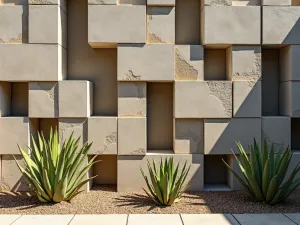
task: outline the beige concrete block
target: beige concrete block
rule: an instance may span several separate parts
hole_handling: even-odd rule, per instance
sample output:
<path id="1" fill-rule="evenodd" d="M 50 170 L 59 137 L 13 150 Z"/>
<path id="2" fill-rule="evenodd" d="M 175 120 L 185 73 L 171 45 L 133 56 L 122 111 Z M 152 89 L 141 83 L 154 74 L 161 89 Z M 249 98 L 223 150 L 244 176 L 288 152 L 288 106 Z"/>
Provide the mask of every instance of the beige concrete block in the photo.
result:
<path id="1" fill-rule="evenodd" d="M 262 0 L 262 5 L 265 6 L 291 6 L 291 2 L 293 1 L 290 0 Z"/>
<path id="2" fill-rule="evenodd" d="M 261 6 L 261 1 L 263 0 L 232 0 L 232 6 Z"/>
<path id="3" fill-rule="evenodd" d="M 88 81 L 81 81 L 70 80 L 66 81 L 62 81 L 58 83 L 59 97 L 59 117 L 88 117 L 92 115 L 93 111 L 93 84 Z"/>
<path id="4" fill-rule="evenodd" d="M 175 48 L 175 79 L 178 80 L 204 80 L 204 55 L 203 46 L 199 45 L 176 45 Z"/>
<path id="5" fill-rule="evenodd" d="M 202 15 L 202 43 L 206 45 L 215 44 L 252 44 L 250 45 L 260 44 L 260 25 L 261 21 L 260 14 L 260 7 L 252 6 L 231 7 L 223 6 L 204 6 L 201 13 Z"/>
<path id="6" fill-rule="evenodd" d="M 232 0 L 201 0 L 201 9 L 204 6 L 231 6 L 232 4 Z"/>
<path id="7" fill-rule="evenodd" d="M 118 4 L 118 0 L 88 0 L 88 4 L 91 5 L 116 5 Z"/>
<path id="8" fill-rule="evenodd" d="M 81 118 L 59 118 L 59 140 L 61 144 L 71 136 L 72 132 L 74 132 L 73 137 L 77 139 L 79 137 L 81 137 L 79 144 L 79 148 L 80 147 L 89 140 L 88 139 L 87 135 L 88 133 L 88 126 L 87 119 L 85 118 L 79 119 Z"/>
<path id="9" fill-rule="evenodd" d="M 118 0 L 118 4 L 121 5 L 146 5 L 147 1 L 148 0 Z"/>
<path id="10" fill-rule="evenodd" d="M 129 6 L 115 5 L 88 5 L 88 41 L 91 46 L 95 48 L 100 47 L 116 47 L 118 43 L 146 43 L 146 6 L 140 5 Z"/>
<path id="11" fill-rule="evenodd" d="M 94 184 L 103 185 L 116 185 L 117 183 L 117 155 L 100 155 L 96 157 L 96 161 L 100 160 L 99 161 L 98 163 L 94 164 L 93 169 L 93 176 L 97 176 L 93 181 Z"/>
<path id="12" fill-rule="evenodd" d="M 186 180 L 186 183 L 189 183 L 188 191 L 199 191 L 203 190 L 203 154 L 186 154 L 182 155 L 162 154 L 148 154 L 145 156 L 118 156 L 118 192 L 128 192 L 141 191 L 142 187 L 147 188 L 144 179 L 140 173 L 140 166 L 148 177 L 147 162 L 148 159 L 151 163 L 153 159 L 157 164 L 163 159 L 173 156 L 175 164 L 180 163 L 179 169 L 181 169 L 186 161 L 189 164 L 191 164 L 191 168 Z M 130 174 L 130 176 L 127 175 Z"/>
<path id="13" fill-rule="evenodd" d="M 234 81 L 233 84 L 233 108 L 234 112 L 233 116 L 236 117 L 251 117 L 249 118 L 257 117 L 261 117 L 262 107 L 262 93 L 261 95 L 262 90 L 261 81 Z"/>
<path id="14" fill-rule="evenodd" d="M 59 5 L 63 10 L 63 11 L 67 13 L 67 0 L 25 0 L 28 1 L 29 6 L 30 5 Z"/>
<path id="15" fill-rule="evenodd" d="M 227 62 L 229 59 L 226 49 L 220 48 L 221 49 L 206 48 L 204 51 L 204 80 L 209 81 L 207 80 L 218 81 L 227 80 L 226 77 L 227 77 L 228 69 L 230 64 Z"/>
<path id="16" fill-rule="evenodd" d="M 232 114 L 232 81 L 175 81 L 175 118 L 231 118 Z"/>
<path id="17" fill-rule="evenodd" d="M 290 45 L 283 48 L 281 48 L 279 54 L 280 54 L 279 59 L 280 67 L 279 65 L 280 73 L 280 81 L 300 81 L 300 66 L 298 60 L 300 56 L 300 46 L 296 45 Z"/>
<path id="18" fill-rule="evenodd" d="M 175 0 L 148 0 L 147 3 L 148 6 L 175 6 Z"/>
<path id="19" fill-rule="evenodd" d="M 236 141 L 240 141 L 246 151 L 248 152 L 248 145 L 253 144 L 253 138 L 255 138 L 260 146 L 261 140 L 261 118 L 234 118 L 230 120 L 212 119 L 206 119 L 204 123 L 204 150 L 205 154 L 232 154 L 232 149 L 234 153 L 238 153 L 236 145 Z"/>
<path id="20" fill-rule="evenodd" d="M 300 92 L 300 82 L 294 82 L 288 81 L 290 82 L 284 82 L 280 83 L 279 88 L 279 105 L 280 115 L 299 118 L 300 116 L 300 104 L 299 100 Z"/>
<path id="21" fill-rule="evenodd" d="M 147 43 L 171 43 L 171 44 L 175 43 L 175 7 L 147 7 Z"/>
<path id="22" fill-rule="evenodd" d="M 174 119 L 175 125 L 174 150 L 175 154 L 203 154 L 204 152 L 204 120 L 202 119 Z"/>
<path id="23" fill-rule="evenodd" d="M 174 45 L 170 44 L 162 44 L 130 45 L 122 44 L 118 46 L 118 80 L 121 81 L 174 81 L 174 69 L 175 65 L 174 60 Z"/>
<path id="24" fill-rule="evenodd" d="M 11 113 L 11 83 L 7 82 L 0 82 L 0 117 L 2 117 L 9 116 Z"/>
<path id="25" fill-rule="evenodd" d="M 118 155 L 145 155 L 147 150 L 147 146 L 146 123 L 147 123 L 146 118 L 118 118 Z"/>
<path id="26" fill-rule="evenodd" d="M 146 101 L 147 93 L 147 83 L 145 82 L 119 82 L 118 85 L 118 116 L 121 117 L 145 117 L 147 112 L 147 99 Z"/>

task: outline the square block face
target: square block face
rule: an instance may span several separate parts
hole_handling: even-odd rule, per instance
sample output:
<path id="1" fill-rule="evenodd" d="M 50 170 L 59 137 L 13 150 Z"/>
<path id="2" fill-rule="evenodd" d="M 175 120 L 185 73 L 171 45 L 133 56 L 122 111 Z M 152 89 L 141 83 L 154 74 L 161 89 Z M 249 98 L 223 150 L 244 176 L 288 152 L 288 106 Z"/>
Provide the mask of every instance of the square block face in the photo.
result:
<path id="1" fill-rule="evenodd" d="M 175 7 L 147 7 L 147 43 L 175 43 Z"/>
<path id="2" fill-rule="evenodd" d="M 88 0 L 88 4 L 91 5 L 117 5 L 118 1 L 119 0 Z"/>
<path id="3" fill-rule="evenodd" d="M 175 154 L 203 154 L 204 152 L 204 120 L 202 119 L 175 119 L 175 129 L 174 150 Z"/>
<path id="4" fill-rule="evenodd" d="M 296 45 L 291 45 L 280 49 L 279 55 L 280 71 L 280 81 L 300 81 L 300 65 L 298 61 L 299 61 L 300 53 L 300 46 Z"/>
<path id="5" fill-rule="evenodd" d="M 147 0 L 147 5 L 150 6 L 175 6 L 175 0 Z"/>
<path id="6" fill-rule="evenodd" d="M 213 44 L 260 44 L 260 7 L 252 6 L 231 7 L 223 6 L 206 6 L 202 9 L 203 27 L 202 33 L 203 37 L 202 43 L 206 45 Z"/>
<path id="7" fill-rule="evenodd" d="M 240 141 L 244 148 L 247 153 L 249 150 L 247 145 L 253 144 L 253 138 L 255 138 L 260 146 L 261 140 L 261 118 L 235 118 L 230 120 L 210 119 L 205 120 L 204 129 L 204 148 L 205 154 L 232 154 L 232 149 L 237 155 L 238 151 L 236 145 L 236 141 Z"/>
<path id="8" fill-rule="evenodd" d="M 67 12 L 67 0 L 49 0 L 45 1 L 37 0 L 28 0 L 28 4 L 31 5 L 58 5 L 62 8 L 64 12 Z"/>
<path id="9" fill-rule="evenodd" d="M 58 83 L 56 82 L 30 82 L 29 85 L 29 117 L 34 118 L 51 118 L 58 117 Z"/>
<path id="10" fill-rule="evenodd" d="M 110 47 L 115 46 L 119 43 L 146 43 L 146 6 L 138 5 L 134 6 L 110 5 L 88 5 L 88 40 L 89 44 L 93 47 Z"/>
<path id="11" fill-rule="evenodd" d="M 93 143 L 90 150 L 89 154 L 112 154 L 116 155 L 117 153 L 117 118 L 115 117 L 89 117 L 88 120 L 88 141 Z"/>
<path id="12" fill-rule="evenodd" d="M 176 45 L 175 48 L 175 79 L 178 80 L 203 80 L 204 78 L 204 55 L 203 46 L 199 45 Z"/>
<path id="13" fill-rule="evenodd" d="M 146 127 L 146 118 L 118 118 L 118 155 L 145 155 L 146 153 L 147 144 Z"/>
<path id="14" fill-rule="evenodd" d="M 0 117 L 2 117 L 9 116 L 11 113 L 11 83 L 7 82 L 0 82 Z"/>
<path id="15" fill-rule="evenodd" d="M 59 91 L 59 117 L 90 117 L 93 111 L 92 105 L 93 99 L 93 87 L 91 82 L 87 81 L 62 81 L 58 83 Z"/>
<path id="16" fill-rule="evenodd" d="M 147 112 L 146 108 L 147 102 L 146 98 L 147 96 L 147 86 L 146 82 L 119 82 L 118 85 L 118 116 L 121 117 L 145 117 Z"/>
<path id="17" fill-rule="evenodd" d="M 226 66 L 227 60 L 226 49 L 205 49 L 204 52 L 204 80 L 226 80 L 226 76 L 227 72 L 226 70 L 227 64 Z"/>
<path id="18" fill-rule="evenodd" d="M 280 115 L 292 117 L 296 118 L 300 118 L 300 104 L 299 100 L 300 92 L 300 82 L 281 82 L 279 86 L 279 91 L 280 95 L 279 97 Z"/>
<path id="19" fill-rule="evenodd" d="M 257 117 L 261 117 L 262 107 L 261 108 L 262 102 L 261 85 L 261 81 L 234 81 L 233 84 L 233 103 L 234 117 L 251 117 L 249 118 Z"/>
<path id="20" fill-rule="evenodd" d="M 232 0 L 220 0 L 222 1 L 216 0 L 201 0 L 201 9 L 204 6 L 231 6 L 232 4 Z"/>
<path id="21" fill-rule="evenodd" d="M 118 46 L 118 80 L 121 81 L 174 81 L 174 69 L 175 65 L 174 60 L 174 45 L 170 44 L 162 44 L 132 45 L 127 45 L 123 44 Z"/>
<path id="22" fill-rule="evenodd" d="M 291 0 L 262 0 L 262 5 L 267 6 L 291 6 Z"/>
<path id="23" fill-rule="evenodd" d="M 175 81 L 175 118 L 231 118 L 232 114 L 232 81 Z"/>

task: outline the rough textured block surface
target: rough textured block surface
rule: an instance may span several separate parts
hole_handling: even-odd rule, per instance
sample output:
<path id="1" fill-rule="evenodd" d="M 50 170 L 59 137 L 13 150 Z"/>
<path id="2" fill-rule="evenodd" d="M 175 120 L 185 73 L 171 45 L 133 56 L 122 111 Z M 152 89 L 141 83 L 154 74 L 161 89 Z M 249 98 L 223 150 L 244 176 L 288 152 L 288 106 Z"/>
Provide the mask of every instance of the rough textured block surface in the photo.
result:
<path id="1" fill-rule="evenodd" d="M 202 5 L 201 9 L 204 6 L 231 6 L 232 4 L 232 0 L 201 0 L 201 5 Z"/>
<path id="2" fill-rule="evenodd" d="M 59 140 L 61 144 L 70 137 L 70 136 L 74 131 L 73 137 L 76 138 L 81 137 L 79 144 L 79 148 L 80 147 L 85 143 L 88 141 L 87 132 L 88 134 L 88 125 L 87 120 L 86 118 L 82 119 L 70 118 L 59 118 Z"/>
<path id="3" fill-rule="evenodd" d="M 280 66 L 280 81 L 300 81 L 300 66 L 299 62 L 300 52 L 300 46 L 296 45 L 290 45 L 280 49 L 279 58 Z"/>
<path id="4" fill-rule="evenodd" d="M 280 98 L 280 102 L 279 107 L 280 105 L 279 111 L 280 109 L 280 115 L 299 118 L 300 116 L 300 104 L 299 100 L 300 92 L 300 82 L 281 82 L 279 88 Z"/>
<path id="5" fill-rule="evenodd" d="M 65 11 L 63 12 L 67 12 L 67 0 L 28 0 L 28 4 L 33 5 L 58 5 Z"/>

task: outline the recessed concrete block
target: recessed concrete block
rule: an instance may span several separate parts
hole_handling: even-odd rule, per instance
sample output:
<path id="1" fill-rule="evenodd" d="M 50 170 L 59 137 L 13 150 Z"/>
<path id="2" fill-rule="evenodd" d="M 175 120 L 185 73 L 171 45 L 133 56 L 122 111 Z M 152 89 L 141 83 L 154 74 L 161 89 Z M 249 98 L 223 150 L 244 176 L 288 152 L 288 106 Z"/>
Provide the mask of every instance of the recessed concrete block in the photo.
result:
<path id="1" fill-rule="evenodd" d="M 300 132 L 300 118 L 292 118 L 291 121 L 291 146 L 292 150 L 300 150 L 300 138 L 299 140 Z"/>
<path id="2" fill-rule="evenodd" d="M 243 189 L 242 185 L 241 185 L 236 177 L 226 168 L 227 172 L 228 186 L 229 186 L 231 190 L 236 190 L 238 191 Z M 241 171 L 237 161 L 233 155 L 227 155 L 226 161 L 231 168 L 241 177 L 243 178 L 243 175 Z M 239 160 L 240 160 L 240 155 L 236 155 Z M 248 156 L 249 158 L 249 155 Z"/>
<path id="3" fill-rule="evenodd" d="M 77 139 L 79 137 L 81 137 L 79 144 L 79 148 L 80 147 L 89 140 L 88 139 L 87 135 L 88 133 L 88 126 L 87 119 L 85 118 L 80 119 L 78 118 L 59 118 L 59 140 L 61 144 L 65 141 L 71 136 L 72 132 L 74 132 L 73 137 Z"/>
<path id="4" fill-rule="evenodd" d="M 240 141 L 246 151 L 248 152 L 248 145 L 253 144 L 253 138 L 255 138 L 260 146 L 261 140 L 261 118 L 234 118 L 230 120 L 214 119 L 206 119 L 204 126 L 204 150 L 205 154 L 232 154 L 232 149 L 236 153 L 238 153 L 238 150 L 236 146 L 236 141 Z"/>
<path id="5" fill-rule="evenodd" d="M 91 5 L 116 5 L 118 4 L 118 0 L 88 0 L 88 4 Z"/>
<path id="6" fill-rule="evenodd" d="M 118 155 L 145 155 L 147 150 L 147 145 L 146 124 L 146 118 L 118 118 Z"/>
<path id="7" fill-rule="evenodd" d="M 174 44 L 162 44 L 132 45 L 122 44 L 118 46 L 118 80 L 121 81 L 174 81 L 174 69 L 175 65 L 174 60 Z"/>
<path id="8" fill-rule="evenodd" d="M 11 114 L 11 83 L 7 82 L 0 82 L 0 117 L 3 117 L 7 116 Z"/>
<path id="9" fill-rule="evenodd" d="M 118 43 L 146 43 L 146 6 L 140 5 L 129 6 L 117 5 L 88 5 L 88 41 L 91 46 L 95 48 L 100 47 L 116 47 Z"/>
<path id="10" fill-rule="evenodd" d="M 11 83 L 11 112 L 10 116 L 19 117 L 28 117 L 28 94 L 29 96 L 28 83 L 26 82 L 14 82 L 16 83 Z"/>
<path id="11" fill-rule="evenodd" d="M 232 114 L 232 81 L 175 81 L 175 118 L 231 118 Z"/>
<path id="12" fill-rule="evenodd" d="M 175 7 L 147 7 L 147 43 L 175 43 Z"/>
<path id="13" fill-rule="evenodd" d="M 176 45 L 175 48 L 175 79 L 178 80 L 203 80 L 204 78 L 204 55 L 203 46 L 199 45 Z"/>
<path id="14" fill-rule="evenodd" d="M 147 5 L 150 6 L 175 6 L 175 0 L 147 0 Z"/>
<path id="15" fill-rule="evenodd" d="M 57 129 L 58 131 L 59 127 L 58 118 L 41 118 L 39 119 L 38 120 L 38 126 L 39 124 L 38 131 L 41 132 L 42 132 L 46 140 L 49 140 L 50 136 L 50 133 L 51 129 L 53 130 Z"/>
<path id="16" fill-rule="evenodd" d="M 231 6 L 232 4 L 232 0 L 201 0 L 201 9 L 204 6 Z"/>
<path id="17" fill-rule="evenodd" d="M 232 6 L 261 6 L 261 1 L 263 0 L 232 0 Z"/>
<path id="18" fill-rule="evenodd" d="M 262 5 L 265 6 L 291 6 L 291 2 L 293 1 L 290 0 L 262 0 Z"/>
<path id="19" fill-rule="evenodd" d="M 260 7 L 252 6 L 231 7 L 223 6 L 204 6 L 201 13 L 202 15 L 202 43 L 206 45 L 215 44 L 260 44 L 260 26 L 261 22 L 260 13 Z"/>
<path id="20" fill-rule="evenodd" d="M 96 161 L 101 161 L 93 165 L 93 176 L 97 176 L 93 181 L 94 184 L 103 185 L 113 185 L 117 184 L 117 155 L 100 155 L 96 157 Z"/>
<path id="21" fill-rule="evenodd" d="M 146 115 L 146 107 L 147 103 L 146 99 L 147 95 L 147 86 L 146 82 L 119 82 L 118 85 L 118 116 L 121 117 L 145 117 Z"/>
<path id="22" fill-rule="evenodd" d="M 280 83 L 279 88 L 279 94 L 280 92 L 279 99 L 279 105 L 280 115 L 286 116 L 299 118 L 300 116 L 300 103 L 299 99 L 300 93 L 300 82 L 294 82 L 288 81 L 290 82 L 284 82 Z"/>
<path id="23" fill-rule="evenodd" d="M 261 108 L 262 102 L 261 85 L 261 81 L 234 81 L 233 84 L 233 103 L 234 117 L 251 117 L 249 118 L 257 117 L 261 117 L 262 107 Z"/>
<path id="24" fill-rule="evenodd" d="M 69 80 L 67 81 L 63 81 L 59 82 L 58 86 L 59 94 L 59 117 L 88 117 L 92 115 L 93 109 L 93 86 L 91 82 L 87 81 L 73 81 Z"/>
<path id="25" fill-rule="evenodd" d="M 142 187 L 146 188 L 144 179 L 140 173 L 140 167 L 142 168 L 147 176 L 149 176 L 147 166 L 147 161 L 148 159 L 151 163 L 153 159 L 156 163 L 157 166 L 161 159 L 166 159 L 164 158 L 173 156 L 175 164 L 180 163 L 179 169 L 181 169 L 187 160 L 187 164 L 191 164 L 191 168 L 186 180 L 186 182 L 190 184 L 188 188 L 189 191 L 199 191 L 203 190 L 203 154 L 186 154 L 182 155 L 162 154 L 148 154 L 145 156 L 118 156 L 118 192 L 127 192 L 140 191 Z M 130 176 L 126 175 L 130 174 Z"/>
<path id="26" fill-rule="evenodd" d="M 56 82 L 30 82 L 29 85 L 29 117 L 34 118 L 49 118 L 58 117 L 58 83 Z"/>
<path id="27" fill-rule="evenodd" d="M 221 80 L 226 80 L 228 71 L 227 70 L 229 63 L 227 63 L 229 57 L 228 56 L 226 49 L 210 49 L 206 48 L 204 51 L 204 80 L 214 80 L 212 81 Z"/>
<path id="28" fill-rule="evenodd" d="M 279 54 L 280 54 L 279 58 L 280 68 L 280 81 L 300 81 L 300 66 L 298 60 L 299 62 L 300 52 L 300 46 L 296 45 L 290 45 L 280 49 Z"/>

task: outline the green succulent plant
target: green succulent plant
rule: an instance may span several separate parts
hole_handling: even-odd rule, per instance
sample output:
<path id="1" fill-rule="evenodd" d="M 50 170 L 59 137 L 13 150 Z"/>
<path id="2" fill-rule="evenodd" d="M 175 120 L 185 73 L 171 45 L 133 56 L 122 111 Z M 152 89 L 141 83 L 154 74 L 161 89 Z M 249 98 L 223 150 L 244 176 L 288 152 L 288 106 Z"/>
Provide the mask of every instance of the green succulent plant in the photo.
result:
<path id="1" fill-rule="evenodd" d="M 247 155 L 241 143 L 237 141 L 237 145 L 240 155 L 240 161 L 234 153 L 234 156 L 242 173 L 242 177 L 237 174 L 223 159 L 223 161 L 227 167 L 237 179 L 247 193 L 258 201 L 263 201 L 268 204 L 273 205 L 285 200 L 300 184 L 300 178 L 294 180 L 295 177 L 300 169 L 300 163 L 294 168 L 291 174 L 285 182 L 284 181 L 293 153 L 289 147 L 284 149 L 282 146 L 276 154 L 274 150 L 274 144 L 272 144 L 270 152 L 269 151 L 269 147 L 265 138 L 262 149 L 261 151 L 256 140 L 254 138 L 254 145 L 250 145 L 250 156 Z"/>
<path id="2" fill-rule="evenodd" d="M 188 186 L 184 184 L 190 169 L 190 166 L 188 166 L 186 161 L 181 171 L 179 168 L 179 162 L 175 168 L 174 164 L 173 157 L 170 158 L 163 161 L 162 158 L 158 167 L 157 167 L 153 159 L 152 168 L 149 160 L 147 164 L 150 177 L 149 180 L 141 168 L 142 177 L 143 176 L 147 185 L 149 192 L 142 188 L 148 196 L 157 204 L 163 206 L 170 206 L 174 203 L 179 202 L 183 193 L 184 193 Z"/>
<path id="3" fill-rule="evenodd" d="M 25 166 L 24 168 L 15 160 L 20 170 L 27 179 L 29 188 L 33 191 L 41 202 L 54 202 L 69 201 L 82 192 L 81 187 L 95 177 L 86 178 L 87 173 L 92 166 L 97 162 L 94 157 L 87 163 L 87 154 L 92 144 L 85 143 L 79 150 L 78 145 L 80 138 L 74 139 L 73 134 L 63 144 L 61 148 L 58 139 L 58 133 L 56 128 L 54 132 L 51 127 L 49 140 L 47 141 L 42 133 L 38 133 L 37 144 L 32 136 L 33 148 L 28 147 L 30 153 L 28 155 L 18 144 L 18 147 L 24 159 Z"/>

